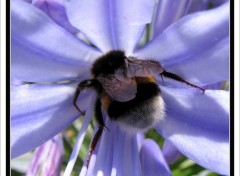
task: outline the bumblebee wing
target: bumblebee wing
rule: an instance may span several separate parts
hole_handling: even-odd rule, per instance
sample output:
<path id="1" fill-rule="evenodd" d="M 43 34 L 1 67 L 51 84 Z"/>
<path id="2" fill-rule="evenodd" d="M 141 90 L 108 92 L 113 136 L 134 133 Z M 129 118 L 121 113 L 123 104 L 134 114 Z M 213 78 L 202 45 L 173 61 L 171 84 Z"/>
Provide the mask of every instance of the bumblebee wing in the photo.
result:
<path id="1" fill-rule="evenodd" d="M 130 79 L 130 81 L 128 82 L 121 81 L 116 78 L 115 75 L 109 75 L 105 76 L 98 76 L 97 79 L 99 80 L 103 87 L 106 93 L 110 96 L 115 100 L 121 102 L 125 102 L 133 99 L 134 98 L 135 98 L 137 91 L 137 84 L 135 79 Z"/>
<path id="2" fill-rule="evenodd" d="M 127 77 L 131 77 L 138 76 L 143 77 L 150 76 L 156 74 L 162 73 L 164 70 L 160 63 L 156 61 L 152 60 L 142 60 L 132 57 L 127 57 L 129 58 L 125 59 L 126 68 L 126 73 Z"/>
<path id="3" fill-rule="evenodd" d="M 115 71 L 115 75 L 116 79 L 119 79 L 117 80 L 127 83 L 129 83 L 133 80 L 131 78 L 127 77 L 125 71 L 124 67 L 122 67 L 120 68 Z"/>

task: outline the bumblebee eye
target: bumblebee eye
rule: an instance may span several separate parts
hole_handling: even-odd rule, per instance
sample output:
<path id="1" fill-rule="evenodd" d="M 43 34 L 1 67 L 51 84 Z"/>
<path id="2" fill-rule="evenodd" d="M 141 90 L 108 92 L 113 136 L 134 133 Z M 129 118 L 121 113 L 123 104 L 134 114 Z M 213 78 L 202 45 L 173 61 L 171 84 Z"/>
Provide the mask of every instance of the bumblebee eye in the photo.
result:
<path id="1" fill-rule="evenodd" d="M 115 68 L 116 69 L 122 66 L 124 62 L 121 58 L 121 60 L 117 58 L 113 58 L 113 59 L 109 61 L 109 66 Z"/>
<path id="2" fill-rule="evenodd" d="M 100 74 L 113 74 L 115 70 L 125 65 L 125 61 L 124 61 L 126 57 L 123 51 L 115 50 L 117 51 L 111 51 L 100 57 L 93 63 L 92 70 L 91 70 L 93 75 L 96 77 L 97 76 Z"/>

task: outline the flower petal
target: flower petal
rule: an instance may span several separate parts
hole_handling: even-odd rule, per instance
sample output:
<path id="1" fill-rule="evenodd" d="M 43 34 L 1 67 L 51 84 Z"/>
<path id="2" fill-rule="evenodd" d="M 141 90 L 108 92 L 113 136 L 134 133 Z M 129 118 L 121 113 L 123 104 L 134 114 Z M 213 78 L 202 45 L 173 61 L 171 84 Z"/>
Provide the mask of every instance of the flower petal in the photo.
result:
<path id="1" fill-rule="evenodd" d="M 218 82 L 213 84 L 207 85 L 203 88 L 205 89 L 218 90 L 227 90 L 223 88 L 223 86 L 224 82 Z"/>
<path id="2" fill-rule="evenodd" d="M 188 13 L 192 13 L 204 10 L 207 10 L 207 8 L 209 4 L 209 0 L 198 0 L 196 1 L 191 1 L 191 4 L 189 8 Z"/>
<path id="3" fill-rule="evenodd" d="M 53 56 L 49 55 L 45 55 L 41 52 L 37 52 L 34 48 L 25 46 L 20 43 L 16 40 L 12 39 L 11 44 L 11 79 L 20 82 L 20 81 L 35 82 L 55 82 L 65 80 L 73 80 L 79 78 L 83 79 L 85 77 L 89 74 L 90 65 L 86 63 L 80 61 L 74 64 L 63 61 L 57 60 Z"/>
<path id="4" fill-rule="evenodd" d="M 33 0 L 32 3 L 33 4 L 40 9 L 46 13 L 52 19 L 58 24 L 70 32 L 74 34 L 78 33 L 79 32 L 77 28 L 73 27 L 70 23 L 67 17 L 64 5 L 62 0 Z"/>
<path id="5" fill-rule="evenodd" d="M 164 31 L 164 32 L 143 48 L 136 51 L 136 52 L 133 54 L 142 58 L 153 58 L 159 60 L 163 65 L 167 62 L 176 62 L 185 58 L 189 56 L 198 54 L 212 46 L 220 40 L 227 37 L 229 34 L 229 3 L 225 3 L 225 4 L 215 9 L 197 13 L 193 13 L 192 15 L 188 15 L 179 20 Z"/>
<path id="6" fill-rule="evenodd" d="M 208 0 L 210 5 L 213 7 L 219 6 L 220 5 L 226 2 L 229 2 L 229 0 Z"/>
<path id="7" fill-rule="evenodd" d="M 199 12 L 197 11 L 208 10 L 213 8 L 217 8 L 216 7 L 221 5 L 226 2 L 230 0 L 196 0 L 198 1 L 193 0 L 192 2 L 191 0 L 191 5 L 189 9 L 188 13 Z"/>
<path id="8" fill-rule="evenodd" d="M 143 144 L 143 145 L 140 152 L 141 164 L 142 166 L 143 176 L 147 176 L 159 174 L 162 176 L 170 176 L 172 175 L 170 170 L 159 147 L 153 140 L 147 139 Z"/>
<path id="9" fill-rule="evenodd" d="M 112 162 L 113 158 L 113 147 L 114 149 L 113 140 L 113 134 L 112 136 L 113 130 L 111 125 L 109 125 L 109 119 L 107 119 L 107 122 L 105 122 L 107 128 L 109 128 L 109 131 L 104 131 L 101 138 L 98 151 L 97 153 L 96 160 L 93 172 L 93 174 L 88 173 L 88 175 L 111 175 Z M 102 173 L 104 174 L 101 174 Z"/>
<path id="10" fill-rule="evenodd" d="M 28 176 L 39 175 L 47 175 L 56 176 L 60 175 L 62 162 L 63 160 L 63 153 L 64 153 L 62 137 L 61 135 L 56 135 L 55 137 L 49 140 L 45 143 L 38 147 L 34 152 L 34 154 L 30 165 L 26 175 Z"/>
<path id="11" fill-rule="evenodd" d="M 79 151 L 81 147 L 83 141 L 88 127 L 93 113 L 93 106 L 89 106 L 88 110 L 87 111 L 83 121 L 82 126 L 77 137 L 73 150 L 70 157 L 69 161 L 67 165 L 63 176 L 67 176 L 71 175 L 72 170 L 74 166 L 79 153 Z"/>
<path id="12" fill-rule="evenodd" d="M 163 145 L 162 152 L 168 164 L 172 164 L 179 159 L 182 155 L 178 150 L 169 140 L 165 140 Z"/>
<path id="13" fill-rule="evenodd" d="M 178 89 L 161 87 L 163 99 L 166 105 L 166 118 L 156 125 L 158 132 L 174 144 L 181 153 L 202 166 L 221 174 L 229 174 L 229 108 L 229 91 L 213 90 L 207 90 L 203 95 L 197 91 L 193 91 L 184 89 Z"/>
<path id="14" fill-rule="evenodd" d="M 23 1 L 14 0 L 11 6 L 11 37 L 18 41 L 23 45 L 29 47 L 38 52 L 52 57 L 56 60 L 72 63 L 81 62 L 93 62 L 101 53 L 95 49 L 85 44 L 64 29 L 59 26 L 55 23 L 43 12 L 37 8 L 27 2 Z"/>
<path id="15" fill-rule="evenodd" d="M 87 175 L 113 175 L 111 176 L 120 175 L 141 175 L 141 168 L 138 147 L 137 134 L 130 134 L 119 127 L 118 124 L 108 118 L 107 117 L 105 124 L 109 131 L 104 131 L 98 148 L 95 154 L 96 160 L 93 164 L 91 159 L 88 170 Z M 81 175 L 86 172 L 86 168 L 82 168 Z"/>
<path id="16" fill-rule="evenodd" d="M 75 108 L 72 103 L 73 97 L 75 90 L 75 85 L 55 85 L 51 84 L 45 85 L 33 85 L 12 86 L 11 89 L 11 157 L 13 158 L 18 156 L 31 150 L 50 139 L 69 125 L 78 117 L 80 116 L 78 111 Z M 94 96 L 95 96 L 93 92 L 89 91 L 79 97 L 79 106 L 81 110 L 86 110 L 93 100 Z"/>
<path id="17" fill-rule="evenodd" d="M 117 1 L 105 0 L 94 0 L 90 1 L 86 0 L 81 1 L 75 0 L 66 0 L 65 3 L 68 17 L 71 23 L 76 27 L 83 33 L 84 33 L 91 42 L 103 51 L 107 51 L 113 49 L 123 49 L 128 53 L 132 51 L 140 38 L 144 30 L 145 25 L 151 22 L 153 12 L 154 4 L 154 0 L 134 0 L 130 1 L 126 0 Z"/>
<path id="18" fill-rule="evenodd" d="M 124 154 L 124 158 L 123 163 L 124 163 L 122 167 L 124 168 L 122 173 L 124 174 L 122 175 L 142 175 L 141 164 L 140 158 L 137 141 L 137 135 L 135 134 L 128 134 L 128 132 L 126 132 L 125 137 Z M 120 162 L 119 164 L 121 164 Z"/>
<path id="19" fill-rule="evenodd" d="M 87 168 L 88 157 L 85 158 L 84 163 L 81 169 L 81 171 L 79 175 L 80 176 L 89 176 L 87 175 L 91 176 L 93 172 L 95 166 L 96 160 L 96 156 L 98 152 L 99 147 L 99 143 L 101 142 L 98 142 L 93 152 L 90 160 L 88 164 L 89 164 Z M 96 125 L 95 124 L 94 131 L 91 142 L 92 144 L 93 138 L 94 137 L 96 133 L 99 128 L 99 127 L 100 126 Z M 89 148 L 87 153 L 91 152 L 90 151 L 90 146 Z"/>
<path id="20" fill-rule="evenodd" d="M 112 172 L 112 176 L 117 175 L 122 175 L 123 169 L 123 164 L 121 164 L 124 160 L 124 153 L 125 137 L 125 133 L 121 132 L 118 128 L 120 128 L 115 124 L 113 123 L 114 126 L 116 130 L 114 130 L 114 137 L 115 135 L 114 141 L 114 145 L 115 145 L 113 153 L 114 157 L 113 159 Z"/>
<path id="21" fill-rule="evenodd" d="M 179 19 L 186 14 L 187 11 L 191 3 L 191 1 L 189 0 L 183 0 L 179 1 L 171 0 L 159 0 L 156 13 L 156 19 L 154 24 L 154 28 L 153 35 L 154 38 L 163 32 L 170 24 Z M 170 9 L 172 10 L 169 10 Z"/>
<path id="22" fill-rule="evenodd" d="M 226 37 L 214 45 L 203 51 L 203 52 L 196 55 L 192 56 L 189 57 L 184 60 L 177 62 L 177 61 L 173 63 L 165 64 L 164 68 L 168 71 L 178 75 L 180 76 L 189 82 L 199 86 L 204 86 L 227 80 L 229 80 L 229 39 L 230 38 Z M 185 84 L 184 84 L 174 81 L 168 79 L 164 79 L 164 84 L 167 85 L 175 85 L 178 87 L 182 85 L 186 88 Z"/>

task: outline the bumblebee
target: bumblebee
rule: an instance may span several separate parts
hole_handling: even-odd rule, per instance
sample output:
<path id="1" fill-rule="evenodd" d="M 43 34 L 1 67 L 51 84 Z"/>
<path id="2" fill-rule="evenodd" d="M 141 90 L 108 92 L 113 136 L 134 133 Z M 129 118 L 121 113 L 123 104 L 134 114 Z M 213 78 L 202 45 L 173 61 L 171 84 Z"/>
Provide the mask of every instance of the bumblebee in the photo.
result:
<path id="1" fill-rule="evenodd" d="M 161 96 L 161 92 L 154 76 L 159 75 L 162 77 L 169 78 L 199 89 L 204 92 L 204 89 L 185 80 L 181 77 L 175 74 L 166 71 L 159 62 L 152 60 L 141 60 L 135 57 L 125 55 L 124 51 L 118 50 L 113 50 L 96 59 L 92 66 L 91 70 L 92 78 L 88 80 L 81 81 L 78 85 L 74 96 L 73 103 L 78 111 L 84 114 L 76 104 L 79 94 L 84 90 L 88 88 L 94 89 L 98 94 L 96 102 L 95 111 L 96 119 L 99 125 L 99 129 L 93 139 L 88 157 L 87 167 L 93 151 L 105 127 L 104 121 L 102 115 L 102 107 L 110 119 L 118 122 L 121 127 L 129 131 L 145 131 L 153 126 L 155 123 L 164 118 L 165 112 L 164 102 Z"/>

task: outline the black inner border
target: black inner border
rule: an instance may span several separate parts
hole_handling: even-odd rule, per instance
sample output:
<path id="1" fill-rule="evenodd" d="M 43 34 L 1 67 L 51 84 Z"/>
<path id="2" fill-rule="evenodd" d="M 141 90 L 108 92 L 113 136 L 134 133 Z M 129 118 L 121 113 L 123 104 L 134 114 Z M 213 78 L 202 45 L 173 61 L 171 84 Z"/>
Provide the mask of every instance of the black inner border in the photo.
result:
<path id="1" fill-rule="evenodd" d="M 10 164 L 10 143 L 10 42 L 11 38 L 10 31 L 11 27 L 10 26 L 10 1 L 8 0 L 6 0 L 6 175 L 11 175 Z"/>

